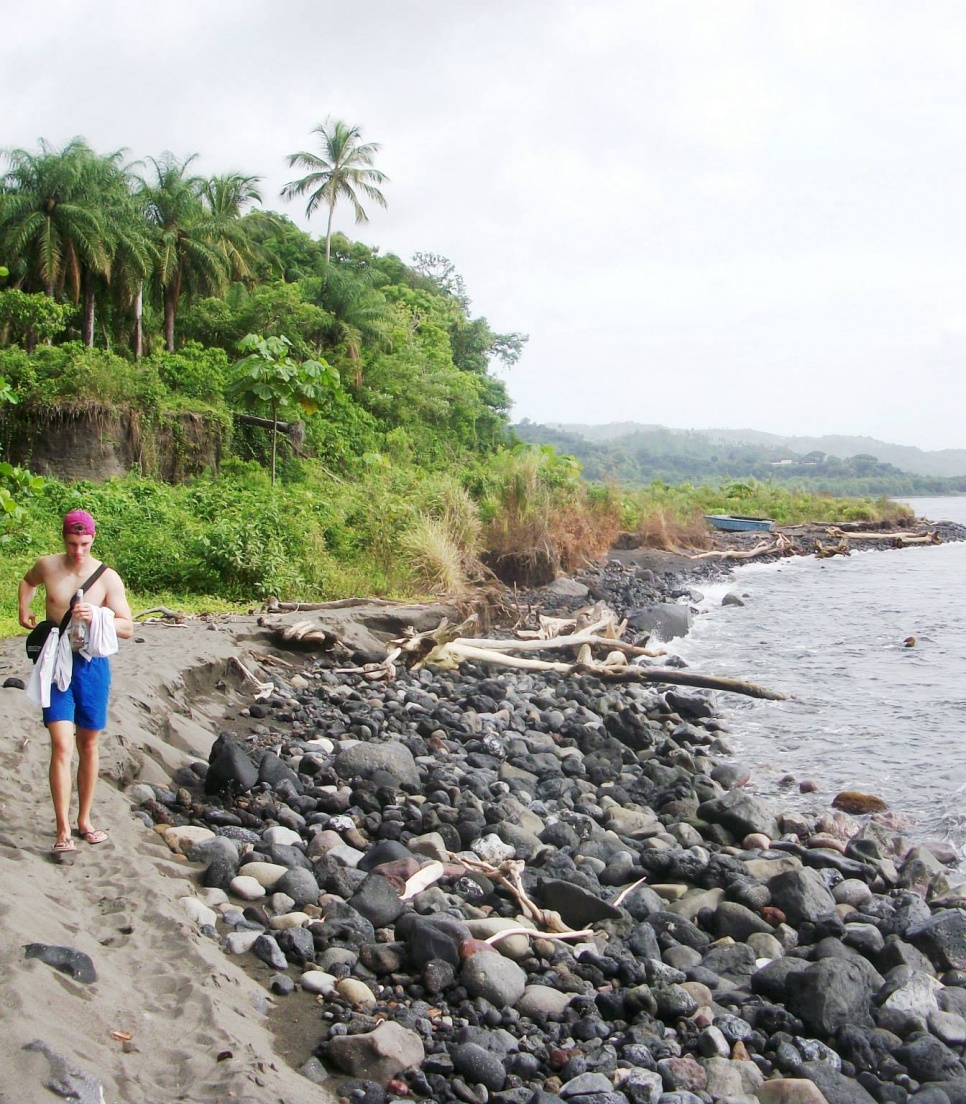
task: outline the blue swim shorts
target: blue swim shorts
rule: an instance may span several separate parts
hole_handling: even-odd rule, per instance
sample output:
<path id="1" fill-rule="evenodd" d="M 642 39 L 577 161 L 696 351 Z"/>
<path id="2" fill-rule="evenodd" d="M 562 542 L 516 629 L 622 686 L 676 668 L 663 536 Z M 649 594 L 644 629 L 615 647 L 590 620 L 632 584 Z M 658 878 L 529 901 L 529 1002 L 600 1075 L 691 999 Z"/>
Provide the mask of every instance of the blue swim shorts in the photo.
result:
<path id="1" fill-rule="evenodd" d="M 45 725 L 55 721 L 71 721 L 79 728 L 98 732 L 106 728 L 111 672 L 109 660 L 105 657 L 98 657 L 88 660 L 74 652 L 71 682 L 66 691 L 59 690 L 55 683 L 51 685 L 51 695 L 50 706 L 43 709 L 43 721 Z"/>

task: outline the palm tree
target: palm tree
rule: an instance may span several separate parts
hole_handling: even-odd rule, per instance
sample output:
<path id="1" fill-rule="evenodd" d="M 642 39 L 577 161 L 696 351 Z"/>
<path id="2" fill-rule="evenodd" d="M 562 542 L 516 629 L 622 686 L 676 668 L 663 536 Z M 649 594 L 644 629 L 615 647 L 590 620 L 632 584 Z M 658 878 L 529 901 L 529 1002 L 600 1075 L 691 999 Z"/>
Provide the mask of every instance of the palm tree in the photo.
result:
<path id="1" fill-rule="evenodd" d="M 140 360 L 143 353 L 143 287 L 158 260 L 150 225 L 146 220 L 142 197 L 128 189 L 126 197 L 115 209 L 111 279 L 112 302 L 115 307 L 115 330 L 125 315 L 132 320 L 129 335 L 130 344 L 136 360 Z"/>
<path id="2" fill-rule="evenodd" d="M 262 197 L 257 185 L 261 177 L 247 176 L 237 172 L 213 176 L 201 183 L 201 197 L 212 218 L 211 232 L 223 254 L 230 277 L 235 280 L 252 281 L 254 275 L 253 266 L 260 258 L 261 251 L 254 242 L 242 217 L 246 207 L 252 203 L 261 203 Z"/>
<path id="3" fill-rule="evenodd" d="M 308 170 L 307 175 L 284 186 L 282 194 L 286 199 L 309 194 L 305 215 L 309 218 L 318 206 L 324 205 L 329 209 L 325 241 L 325 261 L 329 263 L 334 209 L 340 198 L 349 200 L 354 210 L 356 224 L 368 220 L 357 194 L 357 189 L 384 208 L 388 205 L 378 186 L 389 178 L 371 165 L 380 148 L 378 143 L 361 143 L 361 128 L 328 118 L 312 130 L 321 137 L 321 155 L 303 150 L 288 156 L 289 168 L 301 167 Z"/>
<path id="4" fill-rule="evenodd" d="M 153 252 L 146 223 L 134 196 L 135 177 L 133 172 L 134 166 L 121 164 L 126 151 L 120 150 L 105 156 L 91 155 L 87 160 L 84 174 L 86 194 L 90 195 L 101 225 L 103 244 L 108 263 L 106 272 L 85 266 L 82 278 L 83 314 L 82 339 L 89 348 L 94 342 L 95 304 L 99 293 L 104 300 L 130 306 L 152 266 Z"/>
<path id="5" fill-rule="evenodd" d="M 359 390 L 363 377 L 363 350 L 368 348 L 374 351 L 386 351 L 392 347 L 392 309 L 385 296 L 373 284 L 370 273 L 354 272 L 337 265 L 329 273 L 319 289 L 316 301 L 331 316 L 331 322 L 326 328 L 325 339 L 330 349 L 345 356 L 349 362 L 349 372 L 354 389 Z"/>
<path id="6" fill-rule="evenodd" d="M 150 158 L 154 173 L 150 182 L 144 182 L 141 195 L 148 220 L 154 227 L 154 245 L 157 255 L 154 276 L 164 313 L 164 337 L 166 350 L 175 352 L 175 320 L 182 296 L 218 294 L 228 282 L 230 268 L 226 254 L 220 246 L 218 230 L 220 221 L 203 201 L 205 180 L 188 172 L 197 155 L 193 155 L 180 162 L 167 152 L 160 160 Z"/>
<path id="7" fill-rule="evenodd" d="M 13 262 L 15 286 L 29 289 L 35 287 L 52 297 L 68 293 L 75 304 L 80 299 L 85 271 L 106 276 L 109 269 L 109 252 L 92 169 L 99 159 L 81 138 L 75 138 L 59 151 L 42 139 L 37 155 L 19 148 L 5 152 L 10 168 L 0 180 L 0 244 Z"/>

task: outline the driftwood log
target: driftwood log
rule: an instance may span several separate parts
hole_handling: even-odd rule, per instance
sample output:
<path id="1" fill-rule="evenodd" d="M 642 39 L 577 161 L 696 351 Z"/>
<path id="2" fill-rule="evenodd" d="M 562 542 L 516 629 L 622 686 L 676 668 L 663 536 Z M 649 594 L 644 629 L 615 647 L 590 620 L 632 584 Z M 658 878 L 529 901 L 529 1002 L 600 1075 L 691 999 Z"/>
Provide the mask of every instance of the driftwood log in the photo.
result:
<path id="1" fill-rule="evenodd" d="M 267 600 L 265 607 L 266 612 L 272 613 L 285 612 L 306 612 L 344 609 L 373 604 L 373 599 L 359 598 L 349 598 L 324 602 L 282 602 L 273 597 Z"/>
<path id="2" fill-rule="evenodd" d="M 903 532 L 847 532 L 834 525 L 826 529 L 827 535 L 832 538 L 847 541 L 889 541 L 892 547 L 899 548 L 914 545 L 937 545 L 942 543 L 942 539 L 937 530 L 929 531 L 923 534 L 913 535 Z"/>
<path id="3" fill-rule="evenodd" d="M 325 629 L 316 622 L 306 620 L 290 624 L 260 620 L 260 627 L 271 634 L 276 643 L 291 648 L 297 648 L 316 651 L 331 651 L 342 644 L 335 633 Z"/>
<path id="4" fill-rule="evenodd" d="M 851 550 L 847 539 L 841 539 L 837 544 L 831 545 L 827 545 L 817 540 L 815 543 L 815 554 L 816 558 L 824 559 L 833 557 L 839 555 L 847 557 L 851 555 Z"/>
<path id="5" fill-rule="evenodd" d="M 783 533 L 778 533 L 774 538 L 763 540 L 750 549 L 740 550 L 715 550 L 701 553 L 691 554 L 688 558 L 695 559 L 748 560 L 759 557 L 772 555 L 787 556 L 798 554 L 800 550 L 792 538 Z"/>
<path id="6" fill-rule="evenodd" d="M 444 619 L 435 630 L 410 634 L 392 641 L 386 665 L 391 667 L 400 657 L 413 670 L 427 665 L 455 671 L 465 661 L 533 671 L 550 671 L 563 674 L 591 674 L 610 681 L 663 683 L 714 689 L 770 700 L 783 700 L 785 695 L 745 681 L 698 674 L 678 669 L 646 667 L 628 663 L 627 654 L 641 654 L 644 650 L 624 643 L 604 630 L 617 631 L 616 616 L 609 609 L 583 631 L 547 640 L 477 639 L 460 636 L 461 626 L 454 626 Z M 579 649 L 576 662 L 531 658 L 510 654 L 514 652 L 574 650 Z M 593 650 L 607 648 L 609 653 L 601 660 L 593 659 Z"/>

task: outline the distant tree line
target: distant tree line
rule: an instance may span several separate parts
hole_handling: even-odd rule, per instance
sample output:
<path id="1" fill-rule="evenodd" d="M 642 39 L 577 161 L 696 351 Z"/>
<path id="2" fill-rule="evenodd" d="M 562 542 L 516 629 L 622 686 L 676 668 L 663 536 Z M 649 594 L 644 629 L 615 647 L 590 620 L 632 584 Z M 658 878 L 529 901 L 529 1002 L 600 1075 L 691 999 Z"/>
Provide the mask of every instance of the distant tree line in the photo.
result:
<path id="1" fill-rule="evenodd" d="M 697 432 L 678 432 L 662 428 L 639 431 L 603 442 L 592 442 L 579 435 L 525 420 L 512 428 L 522 440 L 549 446 L 580 461 L 585 479 L 596 482 L 613 482 L 633 487 L 646 487 L 656 480 L 669 484 L 722 483 L 750 478 L 803 490 L 840 496 L 915 495 L 966 493 L 966 476 L 954 478 L 927 476 L 905 472 L 866 453 L 844 458 L 813 452 L 801 457 L 787 450 L 750 444 L 727 444 Z"/>

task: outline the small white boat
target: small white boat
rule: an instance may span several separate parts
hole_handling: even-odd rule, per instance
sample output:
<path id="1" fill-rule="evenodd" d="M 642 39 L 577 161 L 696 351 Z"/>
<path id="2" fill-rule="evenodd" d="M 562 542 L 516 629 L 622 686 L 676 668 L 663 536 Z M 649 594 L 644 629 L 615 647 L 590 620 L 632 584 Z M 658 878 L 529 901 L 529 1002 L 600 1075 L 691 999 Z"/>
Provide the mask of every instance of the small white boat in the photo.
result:
<path id="1" fill-rule="evenodd" d="M 725 531 L 772 531 L 776 523 L 773 519 L 734 515 L 704 515 L 706 520 L 717 529 Z"/>

